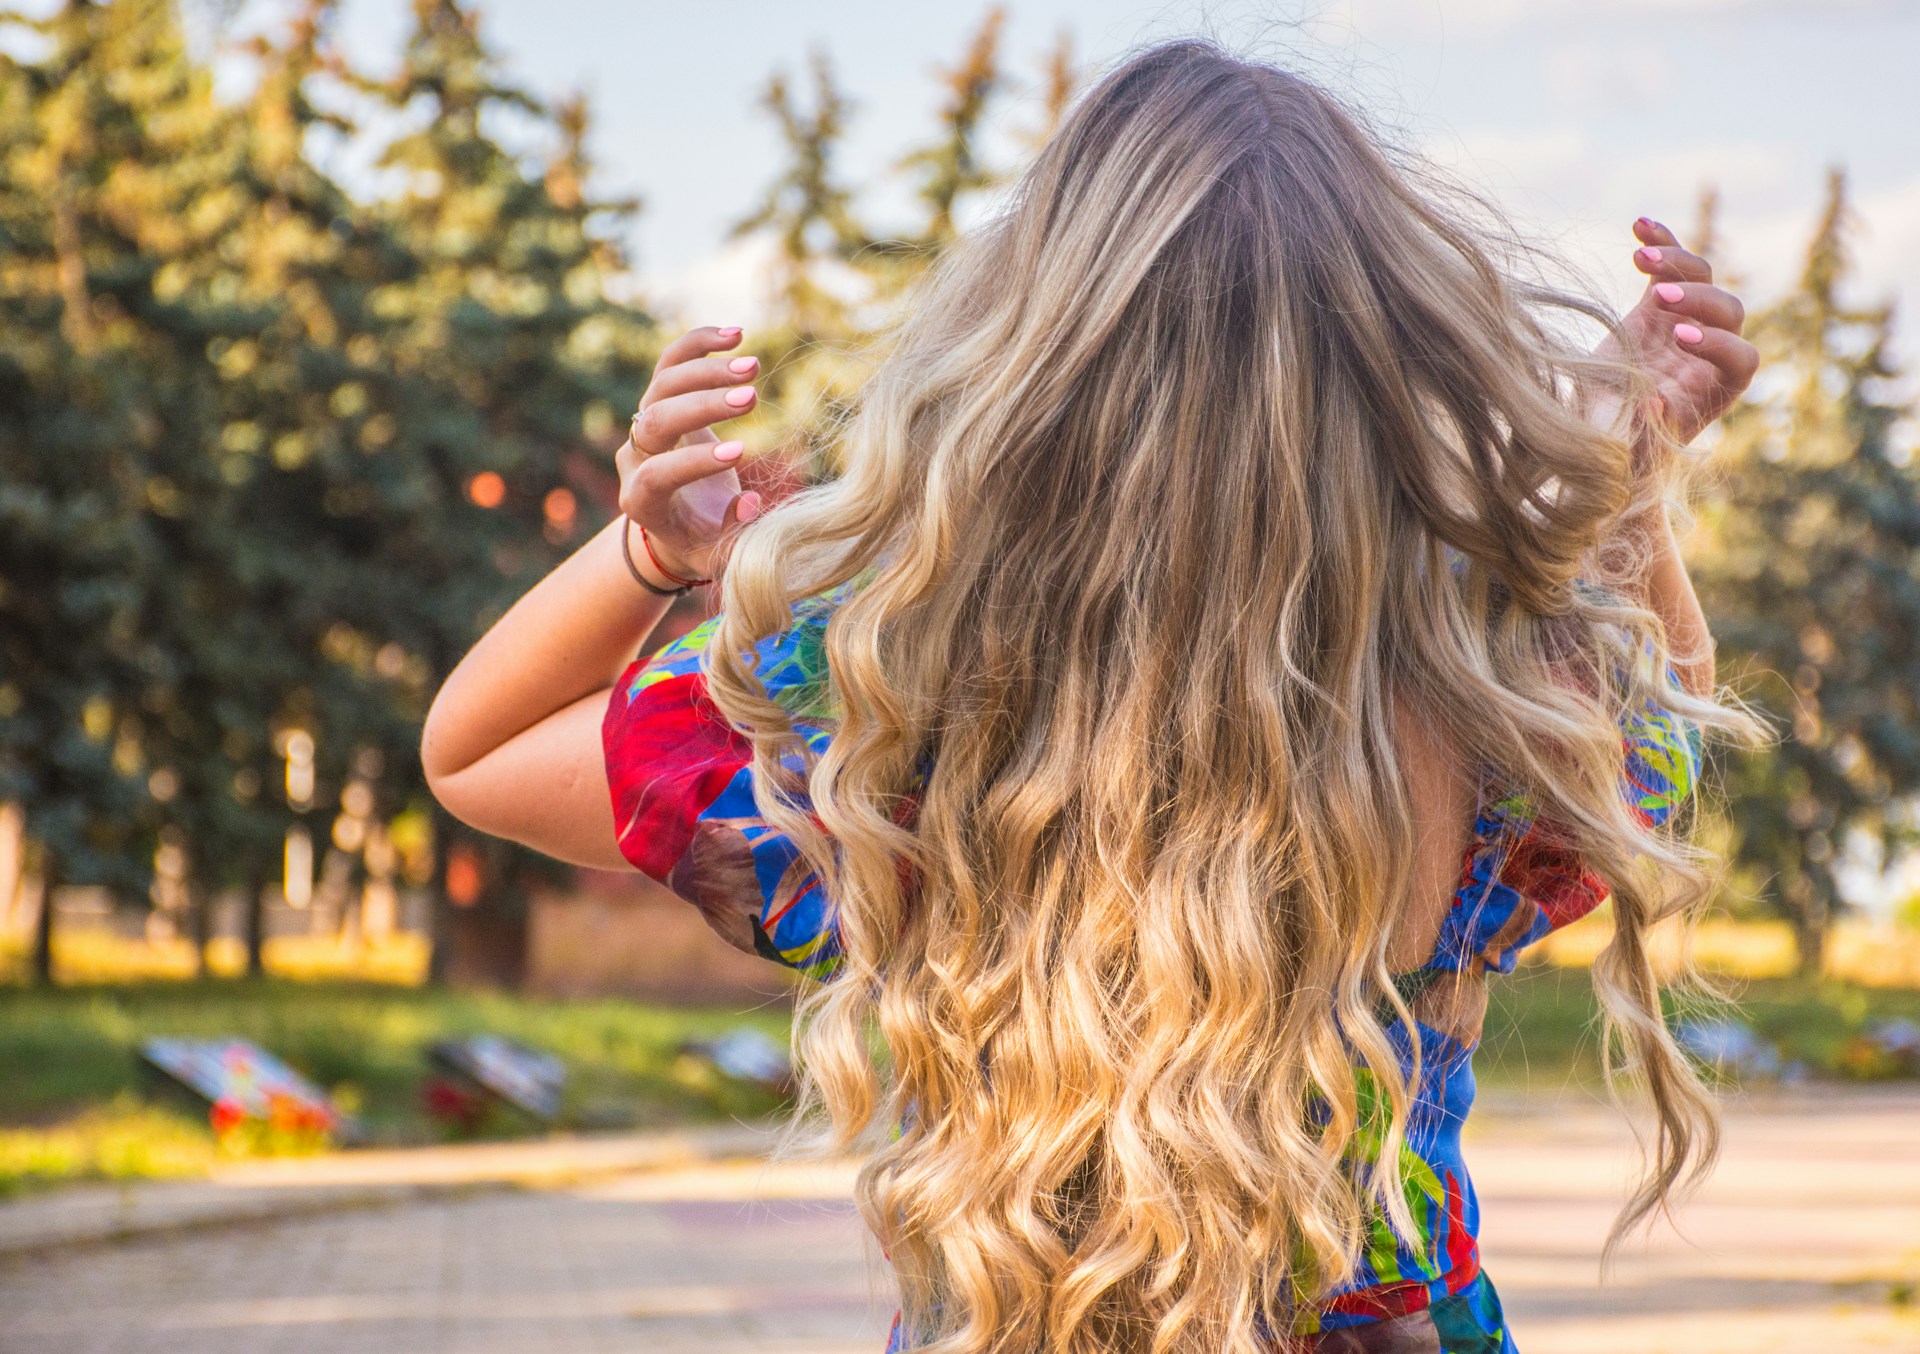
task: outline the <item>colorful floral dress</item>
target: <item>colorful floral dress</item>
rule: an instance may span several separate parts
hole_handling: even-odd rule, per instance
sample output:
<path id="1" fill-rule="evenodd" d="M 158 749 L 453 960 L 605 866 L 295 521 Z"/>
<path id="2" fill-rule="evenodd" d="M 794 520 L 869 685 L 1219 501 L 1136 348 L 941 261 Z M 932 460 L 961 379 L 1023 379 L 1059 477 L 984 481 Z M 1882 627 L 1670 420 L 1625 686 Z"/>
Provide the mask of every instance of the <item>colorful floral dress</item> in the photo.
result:
<path id="1" fill-rule="evenodd" d="M 1511 972 L 1523 949 L 1596 908 L 1607 889 L 1532 813 L 1524 795 L 1483 791 L 1461 877 L 1431 961 L 1397 980 L 1416 1019 L 1422 1057 L 1401 1163 L 1418 1235 L 1401 1238 L 1379 1219 L 1355 1279 L 1303 1314 L 1297 1346 L 1323 1354 L 1500 1354 L 1514 1349 L 1497 1296 L 1479 1267 L 1477 1199 L 1462 1155 L 1461 1131 L 1476 1094 L 1472 1061 L 1486 1007 L 1486 974 Z M 636 867 L 700 908 L 713 929 L 736 946 L 827 980 L 840 958 L 832 909 L 790 838 L 766 824 L 755 802 L 748 741 L 732 730 L 707 697 L 700 657 L 715 625 L 711 621 L 626 670 L 614 689 L 602 732 L 621 852 Z M 1623 791 L 1648 826 L 1664 823 L 1694 786 L 1700 761 L 1700 731 L 1666 711 L 1647 706 L 1623 728 Z M 829 738 L 823 637 L 832 602 L 819 600 L 796 607 L 794 628 L 759 645 L 757 673 L 816 751 Z M 1363 1133 L 1351 1152 L 1357 1164 L 1377 1156 L 1378 1144 Z M 1405 1028 L 1391 1021 L 1388 1029 L 1411 1066 Z M 886 1354 L 901 1347 L 897 1315 Z"/>

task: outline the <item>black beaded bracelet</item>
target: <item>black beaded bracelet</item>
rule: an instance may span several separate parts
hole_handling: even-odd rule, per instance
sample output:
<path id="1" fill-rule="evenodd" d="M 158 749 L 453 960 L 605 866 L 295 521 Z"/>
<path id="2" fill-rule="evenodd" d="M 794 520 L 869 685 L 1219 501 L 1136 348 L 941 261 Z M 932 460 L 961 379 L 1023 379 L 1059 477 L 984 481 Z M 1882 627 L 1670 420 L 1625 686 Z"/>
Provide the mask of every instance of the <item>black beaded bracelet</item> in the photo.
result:
<path id="1" fill-rule="evenodd" d="M 633 523 L 632 518 L 627 518 L 624 529 L 621 548 L 623 559 L 630 574 L 647 591 L 657 596 L 669 598 L 677 597 L 691 590 L 690 586 L 668 589 L 663 589 L 655 585 L 645 577 L 638 567 L 631 553 L 630 546 Z"/>

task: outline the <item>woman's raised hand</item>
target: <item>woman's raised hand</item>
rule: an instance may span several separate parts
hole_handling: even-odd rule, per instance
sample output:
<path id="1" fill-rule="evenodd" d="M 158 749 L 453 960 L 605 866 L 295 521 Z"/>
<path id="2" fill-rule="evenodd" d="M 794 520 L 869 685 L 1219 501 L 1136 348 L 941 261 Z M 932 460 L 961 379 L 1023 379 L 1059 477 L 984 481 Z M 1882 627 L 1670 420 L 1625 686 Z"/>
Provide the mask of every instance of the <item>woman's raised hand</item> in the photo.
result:
<path id="1" fill-rule="evenodd" d="M 719 546 L 732 526 L 753 520 L 762 505 L 756 492 L 742 492 L 734 467 L 745 450 L 742 442 L 719 440 L 710 426 L 747 413 L 756 404 L 757 392 L 751 383 L 760 370 L 758 358 L 721 356 L 741 341 L 739 327 L 693 329 L 666 346 L 633 420 L 628 441 L 616 453 L 622 512 L 645 529 L 655 557 L 669 570 L 687 577 L 708 577 Z"/>
<path id="2" fill-rule="evenodd" d="M 1713 284 L 1711 263 L 1681 247 L 1669 228 L 1643 216 L 1632 227 L 1641 245 L 1632 255 L 1633 265 L 1650 280 L 1640 301 L 1624 318 L 1624 331 L 1633 358 L 1651 375 L 1671 434 L 1684 445 L 1727 410 L 1749 385 L 1760 363 L 1757 348 L 1740 336 L 1746 312 L 1734 294 Z M 1603 356 L 1622 356 L 1612 337 L 1600 346 Z"/>

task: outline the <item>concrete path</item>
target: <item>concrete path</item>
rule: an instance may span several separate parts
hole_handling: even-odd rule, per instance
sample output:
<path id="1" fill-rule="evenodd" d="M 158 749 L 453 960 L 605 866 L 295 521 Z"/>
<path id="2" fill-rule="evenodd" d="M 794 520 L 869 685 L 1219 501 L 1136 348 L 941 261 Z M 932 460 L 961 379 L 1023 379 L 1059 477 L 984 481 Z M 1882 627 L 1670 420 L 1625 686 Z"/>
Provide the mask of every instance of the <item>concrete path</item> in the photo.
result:
<path id="1" fill-rule="evenodd" d="M 0 1346 L 9 1354 L 252 1354 L 294 1350 L 319 1354 L 803 1354 L 879 1354 L 893 1304 L 847 1196 L 854 1168 L 719 1161 L 667 1169 L 557 1172 L 525 1189 L 483 1189 L 489 1179 L 423 1193 L 415 1185 L 368 1205 L 224 1227 L 210 1226 L 0 1257 Z M 1920 1091 L 1820 1093 L 1729 1106 L 1727 1155 L 1715 1179 L 1679 1218 L 1685 1239 L 1667 1227 L 1626 1251 L 1609 1283 L 1600 1285 L 1597 1254 L 1631 1162 L 1631 1140 L 1608 1111 L 1583 1100 L 1492 1105 L 1470 1148 L 1484 1203 L 1487 1258 L 1525 1354 L 1843 1354 L 1920 1351 Z"/>
<path id="2" fill-rule="evenodd" d="M 773 1140 L 775 1125 L 735 1123 L 674 1132 L 452 1145 L 420 1149 L 346 1152 L 317 1157 L 242 1161 L 221 1165 L 207 1180 L 131 1182 L 68 1188 L 0 1205 L 0 1257 L 84 1245 L 373 1206 L 389 1206 L 443 1194 L 468 1194 L 492 1188 L 547 1188 L 610 1176 L 671 1169 L 719 1160 L 760 1158 Z"/>

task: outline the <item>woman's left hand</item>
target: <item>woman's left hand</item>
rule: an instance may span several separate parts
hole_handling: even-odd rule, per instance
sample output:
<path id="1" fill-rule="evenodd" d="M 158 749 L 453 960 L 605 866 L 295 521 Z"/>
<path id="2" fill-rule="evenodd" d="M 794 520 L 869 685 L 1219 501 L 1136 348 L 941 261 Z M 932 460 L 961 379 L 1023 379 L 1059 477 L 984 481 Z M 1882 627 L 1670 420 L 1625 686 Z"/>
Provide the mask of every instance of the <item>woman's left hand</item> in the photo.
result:
<path id="1" fill-rule="evenodd" d="M 1729 408 L 1748 387 L 1759 365 L 1759 351 L 1742 337 L 1745 309 L 1736 295 L 1713 284 L 1711 263 L 1683 248 L 1668 228 L 1644 217 L 1634 223 L 1633 232 L 1642 245 L 1632 253 L 1633 265 L 1650 279 L 1639 303 L 1624 317 L 1623 330 L 1627 352 L 1613 335 L 1600 345 L 1599 356 L 1635 361 L 1650 375 L 1669 432 L 1681 445 L 1689 442 Z"/>

